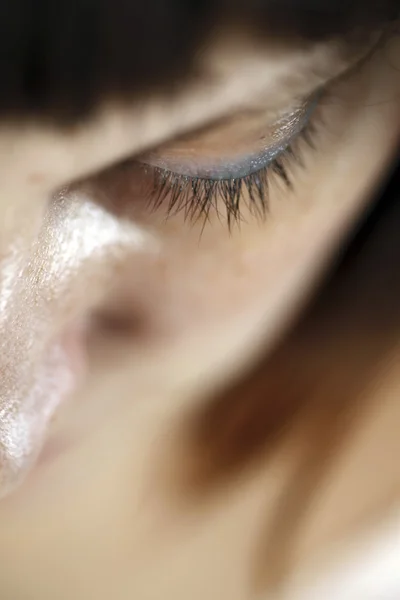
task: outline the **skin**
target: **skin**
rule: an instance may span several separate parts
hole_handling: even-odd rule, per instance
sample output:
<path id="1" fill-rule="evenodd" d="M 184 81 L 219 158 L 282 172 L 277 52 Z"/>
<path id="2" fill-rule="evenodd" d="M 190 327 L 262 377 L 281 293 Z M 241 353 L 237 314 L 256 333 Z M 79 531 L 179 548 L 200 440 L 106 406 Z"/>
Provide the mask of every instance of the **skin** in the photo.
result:
<path id="1" fill-rule="evenodd" d="M 293 167 L 295 185 L 291 191 L 276 183 L 271 192 L 269 217 L 262 223 L 250 217 L 231 231 L 214 214 L 209 224 L 188 224 L 181 212 L 165 221 L 165 207 L 149 211 L 135 168 L 120 168 L 120 160 L 143 153 L 221 117 L 263 105 L 269 120 L 355 64 L 363 53 L 353 53 L 335 44 L 302 49 L 250 44 L 248 40 L 225 38 L 212 44 L 204 59 L 204 80 L 186 85 L 173 97 L 150 96 L 145 104 L 102 106 L 93 120 L 66 132 L 30 123 L 4 124 L 0 133 L 0 221 L 2 362 L 1 397 L 3 414 L 0 435 L 5 450 L 2 465 L 4 499 L 0 503 L 0 590 L 2 597 L 34 600 L 82 598 L 252 598 L 251 565 L 258 532 L 291 467 L 291 454 L 264 464 L 228 489 L 224 487 L 204 500 L 186 501 L 178 483 L 193 459 L 185 453 L 185 419 L 206 403 L 210 393 L 236 378 L 261 354 L 271 349 L 304 305 L 355 220 L 363 212 L 395 152 L 400 130 L 397 95 L 400 91 L 400 76 L 388 56 L 400 58 L 398 46 L 391 42 L 331 86 L 319 110 L 327 125 L 318 132 L 318 152 L 302 145 L 306 168 Z M 368 488 L 371 508 L 375 501 L 366 476 L 355 465 L 369 448 L 394 443 L 389 424 L 394 418 L 390 411 L 350 448 L 347 461 L 320 503 L 315 522 L 308 523 L 293 569 L 293 581 L 306 575 L 308 565 L 363 513 L 362 501 L 350 510 L 345 501 L 350 484 Z M 49 347 L 69 355 L 57 379 L 76 390 L 54 415 L 47 402 L 55 372 Z M 382 476 L 378 505 L 394 475 L 390 467 Z M 389 371 L 385 376 L 393 391 L 400 381 Z M 385 407 L 386 395 L 373 389 Z M 79 370 L 79 383 L 71 381 L 74 372 Z M 12 428 L 22 420 L 26 427 Z"/>

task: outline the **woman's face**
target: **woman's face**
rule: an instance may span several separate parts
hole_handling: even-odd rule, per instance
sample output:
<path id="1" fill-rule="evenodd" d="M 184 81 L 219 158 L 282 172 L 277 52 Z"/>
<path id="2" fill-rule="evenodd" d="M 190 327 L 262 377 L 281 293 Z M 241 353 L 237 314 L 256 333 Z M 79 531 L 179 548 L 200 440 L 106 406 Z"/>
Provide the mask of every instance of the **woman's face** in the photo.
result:
<path id="1" fill-rule="evenodd" d="M 0 506 L 0 595 L 6 599 L 101 598 L 246 598 L 251 560 L 268 505 L 276 497 L 286 466 L 262 467 L 229 488 L 200 500 L 181 492 L 180 483 L 196 458 L 186 452 L 187 422 L 216 386 L 225 385 L 270 347 L 301 308 L 336 249 L 367 205 L 393 155 L 400 131 L 398 43 L 390 40 L 370 54 L 367 48 L 355 53 L 335 43 L 295 49 L 273 44 L 259 46 L 244 37 L 222 37 L 204 54 L 198 76 L 172 93 L 151 95 L 130 105 L 107 105 L 91 121 L 63 131 L 35 124 L 3 125 L 0 131 L 0 315 L 1 323 L 0 488 L 5 494 Z"/>

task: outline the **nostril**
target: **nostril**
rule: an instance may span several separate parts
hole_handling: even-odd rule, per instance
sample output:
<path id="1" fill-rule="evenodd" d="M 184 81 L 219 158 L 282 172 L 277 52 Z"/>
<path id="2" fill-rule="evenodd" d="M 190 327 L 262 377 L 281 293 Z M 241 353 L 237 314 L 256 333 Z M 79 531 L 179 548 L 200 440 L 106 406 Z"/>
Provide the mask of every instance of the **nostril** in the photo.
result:
<path id="1" fill-rule="evenodd" d="M 93 315 L 91 321 L 91 335 L 101 334 L 107 337 L 113 338 L 117 338 L 122 340 L 128 338 L 141 338 L 148 330 L 144 317 L 141 317 L 137 314 L 119 313 L 107 311 L 107 312 L 98 313 Z"/>
<path id="2" fill-rule="evenodd" d="M 148 315 L 143 311 L 126 310 L 113 307 L 95 312 L 91 315 L 87 338 L 88 365 L 90 370 L 99 366 L 106 368 L 120 361 L 121 354 L 127 349 L 143 348 L 153 340 L 155 334 L 154 325 Z"/>

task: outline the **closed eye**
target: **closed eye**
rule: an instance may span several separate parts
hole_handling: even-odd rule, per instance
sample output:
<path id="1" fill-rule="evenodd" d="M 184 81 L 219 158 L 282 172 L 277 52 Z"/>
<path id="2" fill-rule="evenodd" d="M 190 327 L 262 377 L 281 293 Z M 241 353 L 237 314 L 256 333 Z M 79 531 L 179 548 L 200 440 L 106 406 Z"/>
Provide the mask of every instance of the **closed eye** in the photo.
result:
<path id="1" fill-rule="evenodd" d="M 242 219 L 243 207 L 252 215 L 264 219 L 268 208 L 269 188 L 272 180 L 280 179 L 287 186 L 292 186 L 291 167 L 294 162 L 300 165 L 299 142 L 304 140 L 311 145 L 313 139 L 312 132 L 315 124 L 312 116 L 319 101 L 314 97 L 261 130 L 259 119 L 254 114 L 250 120 L 239 116 L 238 121 L 226 124 L 216 130 L 201 132 L 198 137 L 185 138 L 140 158 L 145 178 L 152 178 L 152 183 L 148 193 L 153 210 L 167 204 L 167 217 L 183 211 L 186 219 L 193 222 L 203 219 L 205 225 L 213 212 L 227 221 L 228 227 Z"/>

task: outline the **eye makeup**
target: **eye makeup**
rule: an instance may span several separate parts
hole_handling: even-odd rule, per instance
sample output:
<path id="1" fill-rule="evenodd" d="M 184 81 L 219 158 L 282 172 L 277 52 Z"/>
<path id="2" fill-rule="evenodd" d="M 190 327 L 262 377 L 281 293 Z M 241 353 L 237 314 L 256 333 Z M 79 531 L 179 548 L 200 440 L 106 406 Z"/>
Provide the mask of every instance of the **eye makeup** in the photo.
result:
<path id="1" fill-rule="evenodd" d="M 260 133 L 260 124 L 257 118 L 251 120 L 242 117 L 242 122 L 234 123 L 230 126 L 235 132 L 229 131 L 229 125 L 218 129 L 217 136 L 215 132 L 210 135 L 200 133 L 200 139 L 181 140 L 179 144 L 160 149 L 147 155 L 141 162 L 155 167 L 173 172 L 178 175 L 211 180 L 222 180 L 243 178 L 268 166 L 282 153 L 307 125 L 316 105 L 316 99 L 307 102 L 285 114 L 271 125 L 263 126 Z M 244 125 L 245 131 L 240 130 Z M 215 138 L 219 135 L 220 139 Z"/>
<path id="2" fill-rule="evenodd" d="M 203 228 L 214 211 L 220 220 L 226 220 L 229 229 L 236 222 L 242 220 L 243 210 L 263 220 L 268 210 L 269 190 L 272 180 L 281 180 L 287 188 L 292 186 L 291 167 L 293 163 L 302 164 L 299 141 L 303 140 L 312 147 L 313 143 L 312 133 L 315 123 L 314 112 L 318 104 L 318 99 L 315 95 L 312 99 L 284 115 L 272 124 L 260 130 L 260 122 L 253 118 L 253 122 L 233 123 L 237 134 L 229 133 L 229 126 L 225 126 L 225 131 L 201 132 L 198 138 L 183 139 L 167 148 L 161 148 L 141 159 L 143 176 L 151 179 L 148 197 L 153 210 L 164 208 L 168 217 L 180 212 L 191 222 L 203 220 Z"/>

